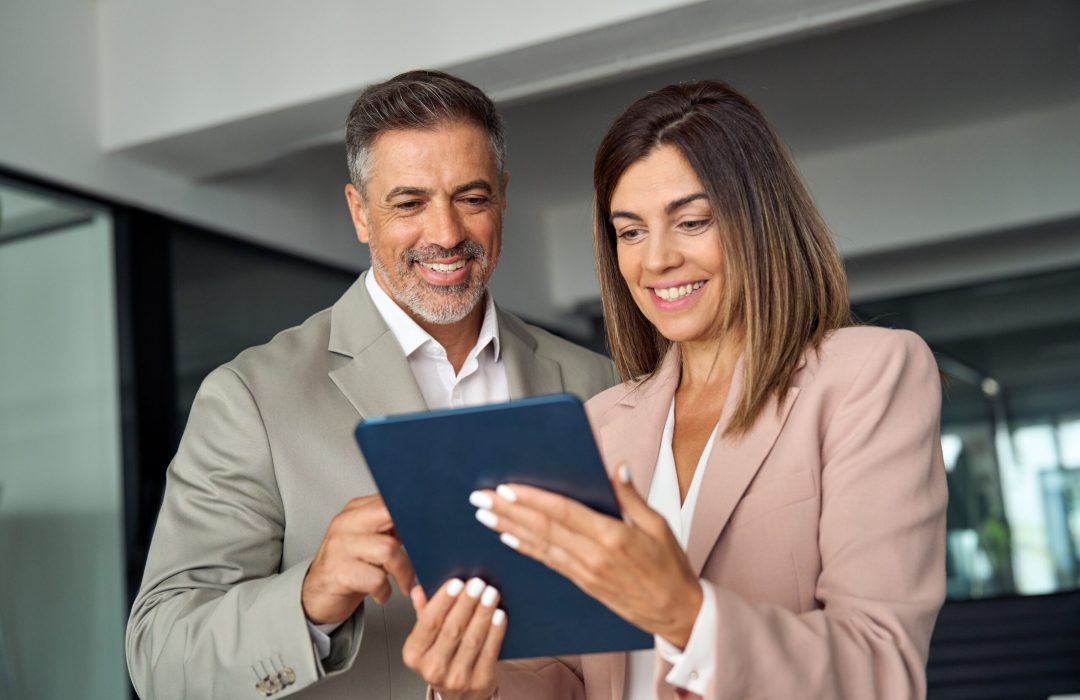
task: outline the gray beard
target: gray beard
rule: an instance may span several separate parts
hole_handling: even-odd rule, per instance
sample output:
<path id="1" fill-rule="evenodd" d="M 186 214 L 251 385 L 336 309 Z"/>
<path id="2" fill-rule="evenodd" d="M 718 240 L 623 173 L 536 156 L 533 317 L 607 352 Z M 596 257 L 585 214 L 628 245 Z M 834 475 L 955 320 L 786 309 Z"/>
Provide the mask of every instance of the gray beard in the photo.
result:
<path id="1" fill-rule="evenodd" d="M 487 287 L 482 283 L 478 284 L 471 279 L 457 285 L 447 286 L 436 286 L 428 283 L 412 270 L 413 265 L 442 258 L 459 256 L 472 259 L 479 268 L 479 279 L 486 279 L 489 267 L 487 251 L 477 243 L 466 241 L 451 249 L 434 246 L 406 251 L 395 265 L 397 279 L 405 283 L 399 287 L 388 273 L 375 246 L 371 246 L 372 268 L 396 301 L 425 322 L 438 325 L 447 325 L 459 322 L 468 316 L 484 296 Z M 433 303 L 432 295 L 439 297 L 438 303 Z"/>

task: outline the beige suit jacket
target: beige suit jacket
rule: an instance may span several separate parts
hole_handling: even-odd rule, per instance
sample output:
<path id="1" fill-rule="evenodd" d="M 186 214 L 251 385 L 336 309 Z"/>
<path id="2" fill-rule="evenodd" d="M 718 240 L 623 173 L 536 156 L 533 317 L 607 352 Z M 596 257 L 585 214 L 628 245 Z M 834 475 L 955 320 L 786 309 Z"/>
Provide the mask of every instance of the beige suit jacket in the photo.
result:
<path id="1" fill-rule="evenodd" d="M 803 699 L 895 700 L 925 697 L 925 666 L 930 636 L 944 596 L 946 482 L 939 440 L 940 382 L 934 358 L 922 340 L 910 332 L 863 327 L 835 331 L 817 353 L 807 352 L 789 393 L 768 406 L 744 437 L 716 440 L 702 482 L 687 549 L 690 564 L 716 593 L 717 615 L 713 663 L 716 673 L 704 696 L 710 699 Z M 639 385 L 619 385 L 586 404 L 608 467 L 628 463 L 638 492 L 647 494 L 670 402 L 679 380 L 679 360 L 673 352 L 653 379 Z M 567 698 L 585 696 L 592 700 L 620 700 L 624 689 L 625 654 L 501 664 L 500 698 Z M 671 667 L 658 658 L 654 676 L 657 698 L 688 697 L 663 681 Z M 722 414 L 730 415 L 742 384 L 739 367 Z"/>
<path id="2" fill-rule="evenodd" d="M 332 651 L 324 663 L 316 660 L 300 603 L 301 582 L 333 516 L 352 498 L 377 492 L 352 436 L 361 417 L 426 410 L 426 406 L 402 350 L 373 305 L 360 278 L 335 305 L 210 373 L 199 390 L 176 456 L 168 470 L 166 490 L 140 590 L 128 623 L 126 647 L 131 679 L 142 698 L 237 699 L 265 697 L 256 683 L 276 670 L 289 669 L 296 680 L 272 696 L 393 700 L 424 697 L 425 685 L 402 664 L 400 651 L 415 619 L 408 599 L 398 594 L 383 607 L 370 601 L 332 635 Z M 610 361 L 499 311 L 500 347 L 512 398 L 566 391 L 586 399 L 618 381 Z"/>

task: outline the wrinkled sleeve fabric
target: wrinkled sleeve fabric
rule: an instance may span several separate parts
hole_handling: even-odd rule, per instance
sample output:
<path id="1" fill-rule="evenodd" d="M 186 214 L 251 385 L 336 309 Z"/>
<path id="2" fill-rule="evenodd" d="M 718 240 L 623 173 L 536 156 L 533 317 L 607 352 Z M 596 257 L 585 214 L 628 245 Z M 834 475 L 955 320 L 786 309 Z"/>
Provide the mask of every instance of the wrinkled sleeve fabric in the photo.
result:
<path id="1" fill-rule="evenodd" d="M 869 350 L 832 415 L 824 417 L 822 440 L 822 498 L 819 539 L 822 566 L 815 593 L 823 608 L 800 614 L 777 606 L 752 604 L 720 587 L 714 587 L 716 603 L 715 671 L 703 695 L 713 700 L 760 697 L 899 700 L 925 697 L 925 666 L 933 624 L 944 598 L 944 521 L 947 493 L 939 440 L 940 381 L 933 355 L 919 337 L 909 332 L 890 332 Z"/>
<path id="2" fill-rule="evenodd" d="M 255 685 L 261 678 L 285 667 L 294 671 L 295 681 L 276 695 L 282 698 L 350 666 L 359 649 L 362 609 L 333 634 L 330 652 L 325 659 L 317 658 L 302 609 L 300 591 L 309 564 L 308 560 L 280 571 L 285 523 L 281 497 L 278 491 L 270 446 L 256 401 L 240 376 L 227 365 L 210 373 L 197 394 L 180 447 L 168 470 L 165 494 L 150 550 L 141 588 L 133 606 L 126 633 L 126 651 L 131 680 L 142 698 L 260 697 Z"/>

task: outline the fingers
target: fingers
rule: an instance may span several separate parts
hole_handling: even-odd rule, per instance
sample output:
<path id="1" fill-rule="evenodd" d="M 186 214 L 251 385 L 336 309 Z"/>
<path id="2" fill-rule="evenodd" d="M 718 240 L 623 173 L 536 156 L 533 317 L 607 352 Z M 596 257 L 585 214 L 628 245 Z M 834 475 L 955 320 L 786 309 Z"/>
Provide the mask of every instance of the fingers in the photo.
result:
<path id="1" fill-rule="evenodd" d="M 489 492 L 474 493 L 470 498 L 472 504 L 481 506 L 476 517 L 481 523 L 499 533 L 502 542 L 522 554 L 530 557 L 561 574 L 591 594 L 596 595 L 609 585 L 604 581 L 613 550 L 622 549 L 630 531 L 623 522 L 598 513 L 558 495 L 517 485 L 499 486 L 497 499 Z M 565 501 L 588 511 L 589 523 L 583 532 L 575 529 L 583 520 L 571 517 L 565 523 L 550 513 L 553 509 L 562 516 L 575 510 L 555 501 Z M 537 503 L 548 512 L 529 507 Z"/>
<path id="2" fill-rule="evenodd" d="M 380 604 L 389 600 L 392 591 L 386 575 L 393 578 L 403 592 L 409 591 L 415 583 L 415 574 L 408 558 L 395 535 L 389 514 L 381 498 L 376 495 L 350 500 L 340 513 L 335 515 L 304 579 L 301 595 L 303 609 L 309 620 L 315 623 L 340 622 L 353 613 L 368 594 Z"/>
<path id="3" fill-rule="evenodd" d="M 480 695 L 490 694 L 495 684 L 495 665 L 505 632 L 505 614 L 496 608 L 499 596 L 496 590 L 475 577 L 466 584 L 457 579 L 447 582 L 419 611 L 417 622 L 403 649 L 403 661 L 431 685 L 443 692 L 482 691 Z"/>
<path id="4" fill-rule="evenodd" d="M 432 651 L 441 659 L 452 659 L 464 635 L 474 611 L 485 588 L 485 584 L 480 578 L 474 578 L 469 580 L 465 587 L 464 594 L 459 596 L 445 618 L 437 639 L 432 646 Z"/>
<path id="5" fill-rule="evenodd" d="M 334 519 L 332 526 L 336 525 L 344 530 L 362 533 L 384 533 L 392 530 L 393 524 L 390 514 L 381 497 L 376 495 L 351 499 Z"/>
<path id="6" fill-rule="evenodd" d="M 379 563 L 396 582 L 399 590 L 404 594 L 408 594 L 416 584 L 416 575 L 410 560 L 398 541 L 394 538 L 395 546 L 389 552 L 388 557 Z"/>
<path id="7" fill-rule="evenodd" d="M 491 632 L 493 618 L 499 598 L 499 592 L 492 586 L 485 586 L 480 592 L 478 602 L 473 608 L 472 613 L 464 632 L 457 644 L 448 672 L 446 683 L 451 687 L 468 685 L 473 674 L 473 670 Z M 467 585 L 466 595 L 471 594 Z M 463 601 L 459 601 L 457 605 L 461 606 Z M 473 579 L 470 584 L 480 579 Z"/>
<path id="8" fill-rule="evenodd" d="M 454 578 L 447 581 L 424 607 L 418 615 L 417 621 L 403 647 L 403 659 L 411 669 L 421 672 L 419 664 L 435 642 L 441 630 L 444 619 L 465 586 L 460 579 Z"/>
<path id="9" fill-rule="evenodd" d="M 505 611 L 496 608 L 491 617 L 491 621 L 488 633 L 474 666 L 473 679 L 473 685 L 479 689 L 495 688 L 497 680 L 495 670 L 502 644 L 505 637 L 507 628 Z"/>

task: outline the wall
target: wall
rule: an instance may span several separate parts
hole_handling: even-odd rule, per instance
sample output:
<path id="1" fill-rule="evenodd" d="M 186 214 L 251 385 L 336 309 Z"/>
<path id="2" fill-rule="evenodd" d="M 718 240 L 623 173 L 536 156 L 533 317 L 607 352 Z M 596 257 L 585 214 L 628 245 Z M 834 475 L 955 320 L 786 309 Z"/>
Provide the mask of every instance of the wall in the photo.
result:
<path id="1" fill-rule="evenodd" d="M 0 165 L 117 201 L 134 204 L 241 237 L 335 264 L 362 265 L 366 259 L 353 243 L 344 207 L 326 208 L 320 199 L 327 188 L 308 186 L 310 172 L 285 172 L 267 190 L 233 179 L 199 183 L 126 157 L 107 154 L 101 147 L 98 48 L 95 33 L 98 3 L 81 0 L 51 0 L 47 2 L 4 2 L 0 7 Z M 336 193 L 344 183 L 344 162 L 338 159 L 328 178 Z"/>

